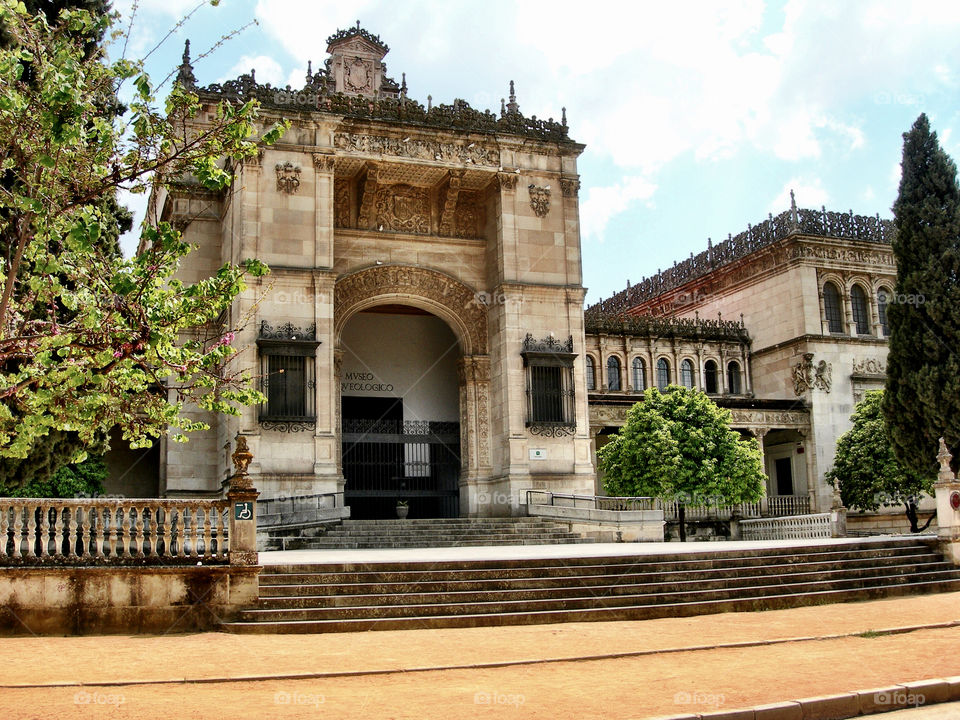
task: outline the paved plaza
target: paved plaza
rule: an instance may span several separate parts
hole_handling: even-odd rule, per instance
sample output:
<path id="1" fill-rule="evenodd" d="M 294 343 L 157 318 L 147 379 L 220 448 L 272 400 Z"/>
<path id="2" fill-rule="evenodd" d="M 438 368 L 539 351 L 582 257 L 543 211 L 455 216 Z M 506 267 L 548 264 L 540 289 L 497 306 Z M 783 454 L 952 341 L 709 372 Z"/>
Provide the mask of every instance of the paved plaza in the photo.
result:
<path id="1" fill-rule="evenodd" d="M 210 633 L 183 635 L 0 639 L 0 653 L 18 661 L 5 663 L 0 674 L 0 718 L 314 718 L 322 716 L 344 718 L 646 718 L 733 709 L 960 675 L 960 592 L 754 613 L 737 613 L 646 621 L 314 635 L 244 636 Z M 946 705 L 903 716 L 903 720 L 960 718 Z"/>

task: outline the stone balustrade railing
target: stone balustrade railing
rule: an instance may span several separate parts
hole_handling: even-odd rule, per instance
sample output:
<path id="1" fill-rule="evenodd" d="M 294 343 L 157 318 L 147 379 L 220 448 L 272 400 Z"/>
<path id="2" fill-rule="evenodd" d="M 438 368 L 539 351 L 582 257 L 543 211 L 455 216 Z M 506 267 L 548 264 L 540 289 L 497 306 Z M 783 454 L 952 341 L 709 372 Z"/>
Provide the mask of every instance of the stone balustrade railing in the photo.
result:
<path id="1" fill-rule="evenodd" d="M 835 536 L 834 525 L 831 513 L 821 513 L 808 515 L 743 520 L 739 521 L 742 540 L 774 540 L 820 538 L 829 538 Z"/>
<path id="2" fill-rule="evenodd" d="M 227 499 L 199 500 L 145 499 L 56 499 L 0 498 L 0 565 L 128 565 L 223 564 L 229 562 L 230 541 L 229 528 L 231 519 L 228 513 L 231 502 Z"/>

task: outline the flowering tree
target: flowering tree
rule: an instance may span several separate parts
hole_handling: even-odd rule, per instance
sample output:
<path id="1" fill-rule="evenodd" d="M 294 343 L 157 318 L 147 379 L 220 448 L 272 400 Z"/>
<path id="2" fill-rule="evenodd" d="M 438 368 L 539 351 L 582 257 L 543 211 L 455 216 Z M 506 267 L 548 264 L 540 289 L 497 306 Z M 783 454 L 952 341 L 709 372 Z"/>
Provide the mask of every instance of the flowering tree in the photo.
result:
<path id="1" fill-rule="evenodd" d="M 110 27 L 115 17 L 73 9 L 62 10 L 57 24 L 49 25 L 43 16 L 31 16 L 19 1 L 0 0 L 0 185 L 0 355 L 0 458 L 27 458 L 50 437 L 70 433 L 86 448 L 103 442 L 110 430 L 118 427 L 132 447 L 143 447 L 170 430 L 175 441 L 206 425 L 187 419 L 182 412 L 187 403 L 220 413 L 239 414 L 238 405 L 262 401 L 262 396 L 230 364 L 234 329 L 223 324 L 226 309 L 244 286 L 244 277 L 269 271 L 257 260 L 222 267 L 213 277 L 188 285 L 173 278 L 180 261 L 192 249 L 168 222 L 143 229 L 142 252 L 132 259 L 119 258 L 100 241 L 112 224 L 101 201 L 123 187 L 144 193 L 172 179 L 220 190 L 232 183 L 234 164 L 283 134 L 279 125 L 257 138 L 254 102 L 201 108 L 198 98 L 176 84 L 161 107 L 141 62 L 124 59 L 108 62 L 99 48 L 90 48 Z M 136 93 L 123 120 L 102 111 L 125 81 L 133 84 Z M 201 110 L 217 119 L 202 126 L 194 121 Z"/>

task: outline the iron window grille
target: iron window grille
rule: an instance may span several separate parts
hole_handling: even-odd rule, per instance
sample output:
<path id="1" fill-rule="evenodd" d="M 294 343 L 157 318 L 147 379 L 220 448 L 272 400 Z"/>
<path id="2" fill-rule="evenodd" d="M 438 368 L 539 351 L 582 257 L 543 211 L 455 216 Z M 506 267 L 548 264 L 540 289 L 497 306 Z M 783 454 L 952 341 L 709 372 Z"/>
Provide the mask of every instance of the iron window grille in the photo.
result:
<path id="1" fill-rule="evenodd" d="M 608 357 L 607 366 L 607 386 L 610 391 L 621 391 L 621 367 L 619 359 L 614 356 Z"/>
<path id="2" fill-rule="evenodd" d="M 534 435 L 559 436 L 573 434 L 576 427 L 575 415 L 574 362 L 577 356 L 573 351 L 572 335 L 565 343 L 551 338 L 536 340 L 528 333 L 524 342 L 522 355 L 526 372 L 527 420 L 526 425 Z"/>
<path id="3" fill-rule="evenodd" d="M 633 383 L 635 392 L 643 392 L 646 386 L 645 367 L 644 361 L 639 357 L 634 359 L 632 364 L 633 370 Z"/>
<path id="4" fill-rule="evenodd" d="M 260 406 L 259 421 L 264 428 L 290 432 L 315 428 L 316 348 L 320 343 L 316 339 L 315 325 L 302 329 L 288 323 L 275 329 L 263 320 L 257 342 L 261 364 L 261 388 L 267 400 Z"/>
<path id="5" fill-rule="evenodd" d="M 851 302 L 852 312 L 857 334 L 862 335 L 870 334 L 870 327 L 866 294 L 859 285 L 854 285 L 851 291 Z"/>
<path id="6" fill-rule="evenodd" d="M 728 376 L 728 394 L 741 394 L 742 392 L 741 376 L 739 363 L 735 361 L 730 361 L 727 366 Z"/>
<path id="7" fill-rule="evenodd" d="M 843 322 L 841 310 L 841 301 L 839 293 L 835 285 L 831 282 L 826 282 L 823 288 L 823 292 L 824 310 L 830 333 L 843 333 Z"/>
<path id="8" fill-rule="evenodd" d="M 889 291 L 885 288 L 881 288 L 878 294 L 877 300 L 878 304 L 878 317 L 884 337 L 889 336 L 889 329 L 887 309 L 888 305 L 888 299 L 890 295 Z"/>

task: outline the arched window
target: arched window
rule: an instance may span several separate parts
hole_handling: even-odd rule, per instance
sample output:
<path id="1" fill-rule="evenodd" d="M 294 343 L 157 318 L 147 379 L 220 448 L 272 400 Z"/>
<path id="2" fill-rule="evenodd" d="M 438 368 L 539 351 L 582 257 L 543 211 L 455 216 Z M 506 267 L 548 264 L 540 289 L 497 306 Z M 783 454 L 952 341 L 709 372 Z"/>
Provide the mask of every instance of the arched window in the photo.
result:
<path id="1" fill-rule="evenodd" d="M 735 361 L 729 361 L 727 368 L 727 378 L 728 392 L 731 394 L 742 394 L 741 381 L 741 376 L 739 363 Z"/>
<path id="2" fill-rule="evenodd" d="M 615 356 L 608 357 L 607 366 L 607 388 L 612 391 L 617 391 L 621 390 L 621 378 L 620 373 L 621 367 L 619 359 Z"/>
<path id="3" fill-rule="evenodd" d="M 668 361 L 664 358 L 660 358 L 657 362 L 657 386 L 660 390 L 664 390 L 670 383 L 670 367 Z"/>
<path id="4" fill-rule="evenodd" d="M 889 327 L 887 313 L 888 304 L 891 294 L 887 288 L 881 287 L 878 293 L 877 299 L 878 305 L 878 317 L 884 337 L 889 335 Z"/>
<path id="5" fill-rule="evenodd" d="M 866 294 L 860 285 L 854 285 L 851 289 L 850 297 L 851 299 L 852 313 L 856 329 L 857 335 L 866 335 L 870 333 L 869 312 Z"/>
<path id="6" fill-rule="evenodd" d="M 635 392 L 643 392 L 646 387 L 645 364 L 641 358 L 637 357 L 632 361 L 633 380 L 633 384 Z"/>
<path id="7" fill-rule="evenodd" d="M 586 386 L 587 390 L 596 390 L 596 376 L 594 360 L 591 355 L 586 355 L 585 360 L 585 372 Z"/>
<path id="8" fill-rule="evenodd" d="M 712 360 L 707 360 L 704 366 L 705 393 L 712 394 L 718 393 L 718 371 L 716 362 Z"/>
<path id="9" fill-rule="evenodd" d="M 824 310 L 830 333 L 843 333 L 843 324 L 840 295 L 838 290 L 835 284 L 831 282 L 826 282 L 823 288 Z"/>
<path id="10" fill-rule="evenodd" d="M 694 375 L 693 364 L 688 358 L 682 361 L 680 369 L 680 374 L 681 384 L 685 387 L 690 388 L 694 388 Z"/>

